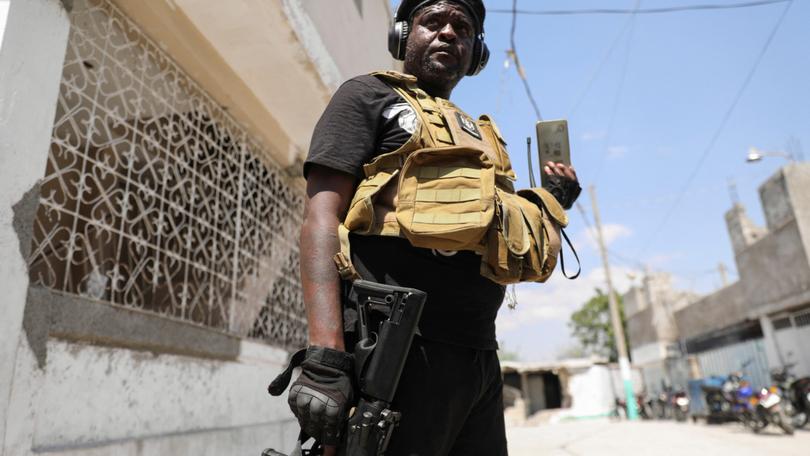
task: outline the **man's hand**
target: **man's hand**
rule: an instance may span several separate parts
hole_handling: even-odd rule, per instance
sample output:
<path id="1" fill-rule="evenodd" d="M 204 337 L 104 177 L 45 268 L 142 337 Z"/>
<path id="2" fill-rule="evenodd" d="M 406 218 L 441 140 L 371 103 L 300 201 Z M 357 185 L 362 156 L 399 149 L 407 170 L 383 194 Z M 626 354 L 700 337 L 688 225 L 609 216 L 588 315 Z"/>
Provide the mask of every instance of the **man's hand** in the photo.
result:
<path id="1" fill-rule="evenodd" d="M 340 441 L 341 433 L 350 408 L 353 402 L 353 387 L 351 378 L 354 364 L 352 355 L 341 351 L 313 346 L 307 349 L 306 357 L 301 366 L 302 370 L 301 374 L 291 386 L 287 402 L 304 432 L 327 446 L 337 445 Z"/>
<path id="2" fill-rule="evenodd" d="M 579 184 L 576 172 L 573 167 L 562 163 L 557 163 L 549 161 L 544 165 L 543 170 L 549 177 L 546 182 L 546 189 L 556 198 L 563 208 L 567 210 L 571 208 L 581 192 L 581 188 Z"/>

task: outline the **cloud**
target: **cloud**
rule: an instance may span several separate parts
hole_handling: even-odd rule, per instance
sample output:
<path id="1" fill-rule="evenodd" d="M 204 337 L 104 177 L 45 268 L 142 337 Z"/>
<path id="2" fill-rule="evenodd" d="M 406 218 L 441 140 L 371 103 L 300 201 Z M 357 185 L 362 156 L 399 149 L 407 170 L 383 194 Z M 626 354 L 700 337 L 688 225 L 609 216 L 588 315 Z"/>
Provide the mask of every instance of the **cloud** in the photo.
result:
<path id="1" fill-rule="evenodd" d="M 602 225 L 602 232 L 605 244 L 608 247 L 615 241 L 621 238 L 630 236 L 632 234 L 632 230 L 628 227 L 620 224 L 609 224 L 611 223 Z M 594 251 L 598 249 L 596 232 L 595 227 L 593 227 L 584 229 L 574 237 L 575 242 L 575 246 L 582 245 L 586 245 Z"/>
<path id="2" fill-rule="evenodd" d="M 627 146 L 619 145 L 615 146 L 609 146 L 607 149 L 607 158 L 612 159 L 617 159 L 622 158 L 626 156 L 629 150 Z"/>
<path id="3" fill-rule="evenodd" d="M 650 257 L 644 263 L 652 267 L 661 267 L 665 266 L 669 264 L 674 260 L 680 259 L 684 257 L 684 254 L 681 252 L 675 252 L 671 253 L 667 253 L 657 254 Z"/>
<path id="4" fill-rule="evenodd" d="M 602 130 L 603 131 L 588 131 L 584 132 L 581 136 L 581 140 L 586 142 L 590 141 L 594 141 L 603 139 L 606 135 L 606 131 Z"/>
<path id="5" fill-rule="evenodd" d="M 499 333 L 508 333 L 530 325 L 536 325 L 542 322 L 555 321 L 559 324 L 565 324 L 572 313 L 593 296 L 595 288 L 606 289 L 604 269 L 600 267 L 592 269 L 574 281 L 567 280 L 558 270 L 546 284 L 524 283 L 516 285 L 517 307 L 513 310 L 503 306 L 496 321 Z M 637 269 L 618 266 L 612 266 L 611 271 L 611 276 L 614 286 L 618 293 L 625 293 L 632 284 L 631 274 L 638 278 L 641 274 Z"/>

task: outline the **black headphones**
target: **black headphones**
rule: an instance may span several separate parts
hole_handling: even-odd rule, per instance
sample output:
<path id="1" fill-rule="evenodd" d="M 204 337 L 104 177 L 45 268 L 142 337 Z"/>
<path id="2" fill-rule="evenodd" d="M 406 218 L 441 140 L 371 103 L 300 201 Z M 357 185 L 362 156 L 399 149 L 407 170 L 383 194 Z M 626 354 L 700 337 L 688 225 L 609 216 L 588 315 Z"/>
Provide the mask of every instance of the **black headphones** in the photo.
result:
<path id="1" fill-rule="evenodd" d="M 413 2 L 403 1 L 400 5 L 394 21 L 389 29 L 388 36 L 388 49 L 394 59 L 400 60 L 404 60 L 405 56 L 407 40 L 410 32 L 410 23 L 409 18 L 403 17 L 402 11 L 404 4 Z M 471 76 L 476 75 L 482 71 L 486 66 L 490 57 L 490 53 L 484 39 L 483 31 L 475 37 L 472 52 L 471 67 L 467 70 L 466 75 Z M 418 4 L 413 10 L 417 9 L 422 4 Z"/>

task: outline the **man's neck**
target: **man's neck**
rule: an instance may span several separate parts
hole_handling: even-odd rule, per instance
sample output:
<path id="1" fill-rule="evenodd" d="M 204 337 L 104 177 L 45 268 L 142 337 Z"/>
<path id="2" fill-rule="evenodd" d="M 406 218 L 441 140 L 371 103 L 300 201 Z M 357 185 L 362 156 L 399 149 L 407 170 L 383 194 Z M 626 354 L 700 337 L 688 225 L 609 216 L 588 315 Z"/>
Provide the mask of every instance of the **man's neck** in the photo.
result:
<path id="1" fill-rule="evenodd" d="M 451 96 L 452 88 L 439 88 L 423 82 L 417 79 L 417 85 L 428 94 L 433 97 L 447 99 Z"/>
<path id="2" fill-rule="evenodd" d="M 445 99 L 449 99 L 450 96 L 455 84 L 449 87 L 439 87 L 435 85 L 425 82 L 412 72 L 408 72 L 407 70 L 404 70 L 404 73 L 413 76 L 417 78 L 417 84 L 420 89 L 424 90 L 427 94 L 431 96 Z"/>

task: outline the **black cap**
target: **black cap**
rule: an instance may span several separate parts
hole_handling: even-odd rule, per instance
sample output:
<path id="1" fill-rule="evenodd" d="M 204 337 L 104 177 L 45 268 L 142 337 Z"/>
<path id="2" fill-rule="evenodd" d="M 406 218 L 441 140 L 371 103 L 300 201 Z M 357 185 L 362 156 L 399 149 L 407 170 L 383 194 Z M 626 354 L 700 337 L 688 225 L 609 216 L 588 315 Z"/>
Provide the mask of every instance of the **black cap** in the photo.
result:
<path id="1" fill-rule="evenodd" d="M 486 11 L 482 0 L 445 0 L 449 2 L 458 4 L 466 9 L 478 28 L 478 34 L 484 33 L 484 23 Z M 405 21 L 410 22 L 415 12 L 421 8 L 441 0 L 402 0 L 396 11 L 395 22 Z"/>

